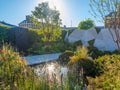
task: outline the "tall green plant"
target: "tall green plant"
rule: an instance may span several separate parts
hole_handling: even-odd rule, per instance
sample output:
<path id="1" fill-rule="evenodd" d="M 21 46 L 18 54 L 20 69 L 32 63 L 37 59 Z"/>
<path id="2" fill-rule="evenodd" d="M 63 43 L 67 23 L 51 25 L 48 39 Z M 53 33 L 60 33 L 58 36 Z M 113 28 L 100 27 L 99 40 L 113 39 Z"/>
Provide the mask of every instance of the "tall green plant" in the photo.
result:
<path id="1" fill-rule="evenodd" d="M 69 62 L 77 63 L 80 59 L 85 58 L 89 57 L 88 56 L 88 51 L 87 47 L 84 46 L 80 47 L 82 46 L 78 46 L 76 52 L 74 52 L 74 56 L 72 58 L 71 56 L 71 61 Z"/>
<path id="2" fill-rule="evenodd" d="M 0 90 L 3 90 L 7 88 L 7 90 L 35 90 L 36 86 L 37 86 L 35 82 L 36 81 L 37 83 L 38 78 L 34 73 L 32 69 L 26 65 L 25 59 L 24 61 L 19 55 L 19 53 L 15 52 L 14 51 L 12 47 L 8 45 L 4 45 L 0 51 Z"/>
<path id="3" fill-rule="evenodd" d="M 37 7 L 36 6 L 34 11 L 32 11 L 33 17 L 33 21 L 38 21 L 36 22 L 41 21 L 38 23 L 38 27 L 39 25 L 41 29 L 43 34 L 43 40 L 48 42 L 48 43 L 52 40 L 62 37 L 61 33 L 62 33 L 60 30 L 60 26 L 61 22 L 60 15 L 59 11 L 58 11 L 55 9 L 51 9 L 49 6 L 48 2 L 42 2 L 44 3 L 40 3 Z"/>

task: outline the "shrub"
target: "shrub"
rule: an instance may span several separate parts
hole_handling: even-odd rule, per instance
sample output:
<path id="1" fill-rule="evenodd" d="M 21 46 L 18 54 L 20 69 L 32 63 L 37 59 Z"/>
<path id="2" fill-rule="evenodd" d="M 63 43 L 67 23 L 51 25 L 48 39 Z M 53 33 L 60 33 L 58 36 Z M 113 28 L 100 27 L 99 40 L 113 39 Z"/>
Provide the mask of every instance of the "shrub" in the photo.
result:
<path id="1" fill-rule="evenodd" d="M 91 82 L 92 86 L 94 82 L 94 89 L 98 90 L 97 89 L 112 90 L 119 90 L 120 86 L 119 84 L 120 80 L 119 77 L 120 71 L 119 67 L 120 69 L 120 55 L 116 55 L 114 54 L 112 55 L 105 55 L 101 57 L 100 57 L 97 59 L 95 61 L 96 66 L 98 70 L 98 73 L 100 76 L 94 79 L 91 79 Z"/>
<path id="2" fill-rule="evenodd" d="M 98 74 L 96 73 L 97 70 L 94 63 L 93 60 L 90 60 L 89 58 L 82 58 L 78 60 L 76 63 L 73 64 L 69 64 L 72 65 L 72 68 L 77 68 L 75 69 L 75 72 L 77 72 L 80 73 L 81 68 L 83 68 L 83 71 L 84 72 L 83 75 L 85 75 L 85 76 L 95 77 Z M 71 66 L 70 67 L 71 67 Z"/>
<path id="3" fill-rule="evenodd" d="M 0 26 L 0 44 L 2 44 L 3 42 L 1 41 L 8 42 L 8 29 L 9 27 L 4 26 Z M 1 46 L 2 45 L 0 45 L 0 46 Z"/>
<path id="4" fill-rule="evenodd" d="M 88 19 L 86 20 L 81 21 L 78 25 L 78 29 L 82 29 L 86 30 L 94 26 L 95 26 L 95 25 L 93 21 L 94 20 Z"/>
<path id="5" fill-rule="evenodd" d="M 66 51 L 60 55 L 57 61 L 58 61 L 59 64 L 63 66 L 68 64 L 68 63 L 70 60 L 70 56 L 73 56 L 73 52 L 71 51 Z"/>
<path id="6" fill-rule="evenodd" d="M 92 46 L 94 45 L 95 39 L 88 41 L 89 45 Z"/>
<path id="7" fill-rule="evenodd" d="M 100 34 L 98 33 L 102 30 L 100 28 L 96 27 L 95 28 L 97 33 Z"/>
<path id="8" fill-rule="evenodd" d="M 65 52 L 67 50 L 73 50 L 73 45 L 66 42 L 49 42 L 48 46 L 47 44 L 43 44 L 46 43 L 46 42 L 39 43 L 39 42 L 35 44 L 29 49 L 28 48 L 28 53 L 31 54 L 41 54 L 54 53 Z"/>
<path id="9" fill-rule="evenodd" d="M 89 46 L 88 48 L 89 52 L 88 52 L 90 56 L 94 59 L 99 57 L 100 56 L 104 55 L 105 53 L 99 50 L 95 47 L 93 46 Z"/>
<path id="10" fill-rule="evenodd" d="M 74 68 L 75 66 L 75 68 L 79 75 L 81 68 L 83 68 L 84 74 L 85 75 L 95 77 L 96 74 L 95 73 L 96 70 L 93 60 L 89 59 L 88 56 L 88 49 L 87 48 L 83 46 L 84 47 L 78 47 L 76 53 L 75 51 L 74 56 L 70 57 L 70 62 L 69 63 L 71 67 L 71 64 Z"/>
<path id="11" fill-rule="evenodd" d="M 5 89 L 10 90 L 31 90 L 29 89 L 35 90 L 35 87 L 36 89 L 38 83 L 34 83 L 37 82 L 39 80 L 37 76 L 36 76 L 31 68 L 27 66 L 25 61 L 19 56 L 19 53 L 13 51 L 13 48 L 10 47 L 12 46 L 4 45 L 0 51 L 0 90 L 7 90 Z"/>
<path id="12" fill-rule="evenodd" d="M 65 51 L 66 46 L 65 45 L 63 41 L 62 34 L 62 30 L 59 28 L 54 28 L 54 30 L 51 26 L 51 28 L 47 29 L 49 28 L 45 28 L 44 31 L 42 28 L 38 30 L 39 29 L 30 29 L 29 32 L 29 36 L 31 39 L 31 41 L 34 41 L 31 46 L 28 50 L 28 53 L 34 54 L 38 54 L 53 53 L 61 52 Z"/>
<path id="13" fill-rule="evenodd" d="M 77 41 L 76 41 L 73 46 L 74 46 L 73 49 L 74 51 L 78 46 L 82 46 L 83 45 L 81 40 Z"/>

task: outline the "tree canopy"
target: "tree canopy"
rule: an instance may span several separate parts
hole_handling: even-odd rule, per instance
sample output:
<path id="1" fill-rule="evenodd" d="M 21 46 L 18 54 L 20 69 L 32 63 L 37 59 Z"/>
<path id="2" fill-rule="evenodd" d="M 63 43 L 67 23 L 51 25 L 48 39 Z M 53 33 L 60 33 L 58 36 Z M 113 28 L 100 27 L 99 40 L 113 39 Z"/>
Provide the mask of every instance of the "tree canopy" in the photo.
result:
<path id="1" fill-rule="evenodd" d="M 78 25 L 78 29 L 85 29 L 85 30 L 90 28 L 94 26 L 95 26 L 94 21 L 90 19 L 88 19 L 81 21 Z"/>
<path id="2" fill-rule="evenodd" d="M 35 19 L 42 23 L 43 28 L 46 24 L 48 27 L 48 24 L 55 25 L 55 26 L 59 26 L 61 23 L 60 15 L 59 11 L 58 11 L 55 9 L 51 9 L 49 6 L 48 2 L 45 2 L 38 4 L 38 6 L 34 8 L 36 9 L 33 11 L 32 12 L 34 20 Z"/>
<path id="3" fill-rule="evenodd" d="M 32 21 L 36 23 L 35 24 L 39 25 L 40 27 L 40 29 L 43 35 L 43 41 L 50 42 L 56 40 L 54 41 L 58 41 L 56 39 L 60 38 L 62 34 L 60 26 L 61 22 L 60 15 L 59 11 L 58 11 L 55 9 L 51 9 L 49 6 L 48 2 L 42 2 L 44 3 L 40 3 L 37 7 L 36 6 L 34 11 L 32 11 L 32 17 L 33 15 Z"/>
<path id="4" fill-rule="evenodd" d="M 95 18 L 96 16 L 98 20 L 99 19 L 101 21 L 105 22 L 105 27 L 109 29 L 111 35 L 114 41 L 117 45 L 119 52 L 120 50 L 120 35 L 119 31 L 120 27 L 120 0 L 90 0 L 91 13 L 92 13 Z M 111 30 L 113 30 L 114 33 L 113 34 Z"/>

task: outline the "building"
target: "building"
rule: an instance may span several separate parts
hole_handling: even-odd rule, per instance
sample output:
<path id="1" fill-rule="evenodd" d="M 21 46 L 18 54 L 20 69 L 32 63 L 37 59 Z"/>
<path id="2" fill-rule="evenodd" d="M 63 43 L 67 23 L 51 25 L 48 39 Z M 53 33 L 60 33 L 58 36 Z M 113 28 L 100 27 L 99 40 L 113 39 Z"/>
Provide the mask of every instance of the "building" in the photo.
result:
<path id="1" fill-rule="evenodd" d="M 30 14 L 29 16 L 28 14 L 26 17 L 26 20 L 23 20 L 23 21 L 19 23 L 19 27 L 26 28 L 28 28 L 39 29 L 40 27 L 32 23 L 31 18 Z"/>

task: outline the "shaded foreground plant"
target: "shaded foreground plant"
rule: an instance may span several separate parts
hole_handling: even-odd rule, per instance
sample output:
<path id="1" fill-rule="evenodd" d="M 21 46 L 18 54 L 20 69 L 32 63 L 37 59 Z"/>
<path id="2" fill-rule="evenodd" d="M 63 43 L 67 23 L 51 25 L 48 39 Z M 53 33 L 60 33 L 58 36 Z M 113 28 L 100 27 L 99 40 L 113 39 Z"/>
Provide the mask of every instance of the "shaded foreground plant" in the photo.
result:
<path id="1" fill-rule="evenodd" d="M 0 51 L 0 90 L 35 90 L 35 88 L 37 85 L 37 83 L 34 83 L 38 81 L 37 76 L 36 76 L 31 68 L 27 66 L 25 60 L 22 59 L 19 55 L 19 53 L 15 52 L 14 51 L 12 47 L 8 45 L 4 45 Z"/>
<path id="2" fill-rule="evenodd" d="M 77 85 L 79 85 L 76 87 L 80 86 L 78 87 L 82 89 L 81 90 L 87 85 L 88 85 L 88 81 L 86 77 L 86 76 L 90 76 L 94 77 L 95 71 L 95 69 L 93 61 L 88 58 L 88 49 L 84 46 L 80 47 L 79 46 L 74 54 L 74 56 L 70 57 L 70 62 L 67 64 L 69 64 L 69 68 L 73 71 L 71 72 L 76 78 L 75 77 L 76 81 L 75 79 Z"/>

